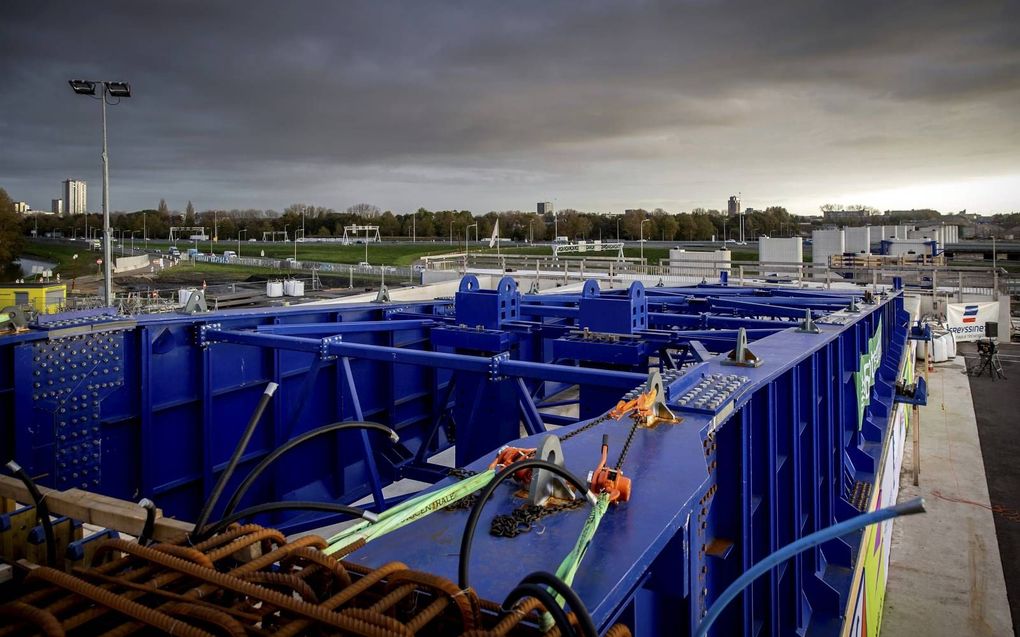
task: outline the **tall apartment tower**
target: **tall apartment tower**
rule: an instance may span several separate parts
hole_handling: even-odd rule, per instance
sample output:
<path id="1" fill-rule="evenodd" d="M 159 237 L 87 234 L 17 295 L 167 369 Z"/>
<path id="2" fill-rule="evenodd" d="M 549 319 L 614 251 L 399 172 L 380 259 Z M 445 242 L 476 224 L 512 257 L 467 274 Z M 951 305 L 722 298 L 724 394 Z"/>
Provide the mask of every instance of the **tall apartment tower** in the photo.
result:
<path id="1" fill-rule="evenodd" d="M 87 212 L 87 200 L 86 181 L 69 179 L 63 182 L 63 199 L 66 213 L 72 215 L 83 214 Z"/>
<path id="2" fill-rule="evenodd" d="M 734 195 L 729 197 L 727 205 L 727 213 L 730 218 L 739 214 L 740 214 L 740 201 L 738 196 Z"/>
<path id="3" fill-rule="evenodd" d="M 550 214 L 554 212 L 552 202 L 538 202 L 537 207 L 537 214 L 540 215 Z"/>
<path id="4" fill-rule="evenodd" d="M 51 212 L 58 215 L 63 215 L 63 200 L 58 198 L 59 199 L 51 199 Z"/>

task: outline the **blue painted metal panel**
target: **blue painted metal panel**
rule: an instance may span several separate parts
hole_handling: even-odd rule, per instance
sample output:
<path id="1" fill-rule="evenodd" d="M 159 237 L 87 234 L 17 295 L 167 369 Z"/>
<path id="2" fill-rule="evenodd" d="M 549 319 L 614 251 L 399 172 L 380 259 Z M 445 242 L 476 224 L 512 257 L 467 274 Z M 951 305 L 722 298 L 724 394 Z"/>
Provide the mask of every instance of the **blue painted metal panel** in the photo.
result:
<path id="1" fill-rule="evenodd" d="M 813 290 L 732 288 L 718 285 L 600 291 L 590 283 L 582 294 L 522 295 L 504 279 L 496 291 L 481 290 L 467 277 L 455 301 L 237 310 L 190 316 L 160 315 L 124 322 L 105 315 L 59 318 L 26 334 L 0 337 L 0 418 L 13 424 L 0 435 L 0 456 L 14 457 L 49 486 L 82 486 L 123 498 L 151 497 L 170 515 L 192 519 L 221 472 L 265 383 L 280 385 L 227 491 L 265 454 L 302 432 L 341 419 L 368 418 L 397 428 L 402 446 L 394 447 L 352 431 L 292 451 L 256 482 L 243 504 L 280 499 L 354 500 L 372 494 L 379 506 L 382 486 L 402 476 L 436 480 L 444 474 L 427 460 L 456 441 L 459 463 L 482 468 L 499 445 L 556 423 L 578 428 L 644 381 L 650 360 L 671 371 L 666 397 L 683 422 L 636 433 L 625 470 L 636 481 L 634 498 L 609 512 L 595 540 L 605 549 L 588 554 L 575 585 L 602 627 L 622 618 L 639 634 L 689 633 L 719 592 L 741 572 L 779 546 L 855 513 L 855 489 L 873 481 L 896 395 L 895 382 L 908 328 L 896 295 L 853 313 L 835 310 L 848 306 L 853 294 Z M 838 625 L 860 539 L 833 541 L 758 580 L 718 626 L 716 634 L 791 634 Z M 499 600 L 529 570 L 553 568 L 575 538 L 585 515 L 573 511 L 542 520 L 545 531 L 509 540 L 478 534 L 472 580 L 483 596 Z M 439 512 L 354 554 L 355 559 L 375 565 L 394 559 L 450 577 L 456 568 L 455 550 L 435 548 L 458 543 L 463 515 Z M 606 422 L 565 442 L 567 466 L 582 475 L 594 467 L 603 432 L 617 454 L 628 432 L 624 423 Z M 873 335 L 881 333 L 882 359 L 863 414 L 858 411 L 857 369 Z M 760 368 L 722 367 L 715 354 L 732 348 L 738 327 L 746 329 L 754 352 L 766 361 Z M 542 400 L 576 384 L 579 419 L 540 412 Z M 331 521 L 322 515 L 284 514 L 260 520 L 295 531 Z M 807 309 L 819 316 L 822 334 L 801 334 L 791 329 Z M 707 394 L 721 381 L 712 374 L 746 377 L 728 393 Z M 512 507 L 508 486 L 491 506 L 491 514 Z"/>

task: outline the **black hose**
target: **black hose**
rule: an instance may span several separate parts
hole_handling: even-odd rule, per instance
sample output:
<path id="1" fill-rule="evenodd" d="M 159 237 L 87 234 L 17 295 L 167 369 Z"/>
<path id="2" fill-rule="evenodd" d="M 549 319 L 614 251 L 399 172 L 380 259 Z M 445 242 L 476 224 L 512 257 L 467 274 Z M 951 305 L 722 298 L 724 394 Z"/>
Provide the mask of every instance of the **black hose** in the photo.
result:
<path id="1" fill-rule="evenodd" d="M 214 488 L 203 506 L 195 525 L 193 533 L 202 535 L 209 518 L 226 485 L 248 445 L 256 427 L 278 386 L 275 382 L 270 382 L 266 387 L 226 467 L 221 474 Z"/>
<path id="2" fill-rule="evenodd" d="M 459 585 L 462 590 L 466 590 L 469 586 L 468 579 L 468 568 L 472 541 L 481 511 L 487 501 L 492 495 L 498 485 L 518 471 L 529 468 L 547 470 L 563 478 L 569 482 L 582 493 L 588 494 L 589 501 L 594 501 L 594 496 L 589 493 L 587 485 L 571 472 L 551 462 L 534 458 L 530 458 L 510 464 L 497 474 L 493 480 L 487 485 L 473 505 L 462 535 L 458 572 Z"/>
<path id="3" fill-rule="evenodd" d="M 265 457 L 258 465 L 253 468 L 234 492 L 223 511 L 223 517 L 231 515 L 234 511 L 244 495 L 254 482 L 269 465 L 286 452 L 312 439 L 331 432 L 354 428 L 367 429 L 374 429 L 388 434 L 394 443 L 399 442 L 399 437 L 395 431 L 381 424 L 367 421 L 347 421 L 329 424 L 307 432 L 288 441 Z"/>
<path id="4" fill-rule="evenodd" d="M 541 584 L 549 587 L 565 599 L 571 609 L 574 613 L 580 628 L 582 637 L 598 637 L 598 633 L 591 615 L 582 601 L 572 587 L 554 574 L 543 571 L 535 571 L 521 580 L 520 584 Z"/>
<path id="5" fill-rule="evenodd" d="M 560 636 L 569 637 L 576 634 L 565 612 L 550 593 L 543 587 L 537 584 L 529 583 L 522 583 L 511 591 L 502 604 L 503 610 L 510 610 L 515 603 L 526 597 L 532 597 L 541 602 L 553 619 L 555 624 L 560 630 Z"/>
<path id="6" fill-rule="evenodd" d="M 46 554 L 47 566 L 56 567 L 56 546 L 53 528 L 48 508 L 40 491 L 32 479 L 16 461 L 12 460 L 6 464 L 7 469 L 15 476 L 20 479 L 29 492 L 33 500 L 37 515 L 41 522 L 44 532 L 46 544 Z"/>
<path id="7" fill-rule="evenodd" d="M 338 513 L 345 513 L 353 517 L 359 517 L 374 523 L 379 517 L 372 512 L 350 506 L 337 503 L 308 501 L 282 501 L 265 503 L 242 510 L 222 519 L 211 525 L 201 534 L 196 533 L 196 539 L 202 540 L 218 533 L 234 522 L 263 513 L 287 510 L 302 510 Z"/>
<path id="8" fill-rule="evenodd" d="M 150 544 L 153 536 L 156 513 L 156 507 L 153 501 L 147 498 L 143 498 L 138 504 L 144 508 L 146 512 L 146 517 L 142 531 L 137 540 L 139 545 L 146 546 Z"/>

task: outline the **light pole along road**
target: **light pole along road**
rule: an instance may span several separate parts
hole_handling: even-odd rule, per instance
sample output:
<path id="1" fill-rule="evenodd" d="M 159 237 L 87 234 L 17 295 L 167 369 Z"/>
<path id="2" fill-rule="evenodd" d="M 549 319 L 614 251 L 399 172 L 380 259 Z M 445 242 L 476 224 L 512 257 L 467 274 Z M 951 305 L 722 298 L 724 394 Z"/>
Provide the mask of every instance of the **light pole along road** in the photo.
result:
<path id="1" fill-rule="evenodd" d="M 87 80 L 69 80 L 70 86 L 76 94 L 89 96 L 101 100 L 102 120 L 102 163 L 103 185 L 102 203 L 103 223 L 103 256 L 105 299 L 106 306 L 113 306 L 114 298 L 112 286 L 111 235 L 109 211 L 109 173 L 107 143 L 107 125 L 106 106 L 119 104 L 120 100 L 131 96 L 130 85 L 126 82 Z M 110 102 L 109 98 L 116 98 L 116 101 Z M 100 94 L 96 95 L 99 88 Z"/>

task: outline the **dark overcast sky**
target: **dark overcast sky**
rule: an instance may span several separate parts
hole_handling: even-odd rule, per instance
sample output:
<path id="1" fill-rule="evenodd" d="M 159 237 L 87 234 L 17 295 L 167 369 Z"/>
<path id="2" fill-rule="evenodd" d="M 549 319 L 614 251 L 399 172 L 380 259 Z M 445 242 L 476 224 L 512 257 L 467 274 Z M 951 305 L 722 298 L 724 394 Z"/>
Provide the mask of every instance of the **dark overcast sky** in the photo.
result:
<path id="1" fill-rule="evenodd" d="M 14 197 L 46 209 L 68 175 L 87 179 L 91 207 L 99 208 L 99 105 L 72 93 L 65 80 L 74 77 L 129 80 L 136 96 L 109 111 L 113 209 L 153 208 L 161 197 L 180 210 L 190 198 L 198 208 L 281 208 L 297 200 L 340 209 L 362 200 L 401 212 L 414 208 L 531 209 L 541 199 L 580 209 L 724 207 L 727 196 L 741 190 L 745 205 L 786 204 L 792 212 L 815 212 L 825 202 L 997 212 L 1020 209 L 1020 1 L 966 1 L 628 2 L 207 2 L 46 2 L 5 0 L 0 6 L 0 182 Z"/>

